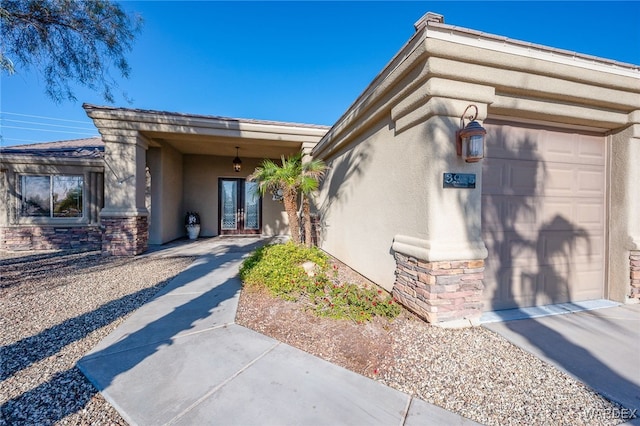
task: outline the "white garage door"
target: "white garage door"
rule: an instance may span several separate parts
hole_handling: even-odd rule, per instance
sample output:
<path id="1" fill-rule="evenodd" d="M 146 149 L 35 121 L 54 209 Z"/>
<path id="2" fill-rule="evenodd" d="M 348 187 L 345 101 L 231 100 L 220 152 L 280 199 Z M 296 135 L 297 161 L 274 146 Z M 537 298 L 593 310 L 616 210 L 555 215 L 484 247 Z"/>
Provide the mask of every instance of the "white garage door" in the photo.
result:
<path id="1" fill-rule="evenodd" d="M 485 311 L 602 298 L 604 293 L 605 145 L 604 137 L 510 124 L 484 124 L 488 131 L 486 157 L 483 162 L 482 203 L 483 238 L 490 252 L 486 262 L 484 298 Z"/>

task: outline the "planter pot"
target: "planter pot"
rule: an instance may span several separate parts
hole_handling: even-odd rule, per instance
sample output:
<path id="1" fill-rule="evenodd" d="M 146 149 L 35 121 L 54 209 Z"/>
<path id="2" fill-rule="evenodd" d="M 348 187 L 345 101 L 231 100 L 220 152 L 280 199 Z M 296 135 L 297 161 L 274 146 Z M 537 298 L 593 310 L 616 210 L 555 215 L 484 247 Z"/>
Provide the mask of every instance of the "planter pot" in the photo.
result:
<path id="1" fill-rule="evenodd" d="M 200 225 L 191 225 L 186 227 L 189 239 L 193 240 L 197 239 L 200 231 Z"/>

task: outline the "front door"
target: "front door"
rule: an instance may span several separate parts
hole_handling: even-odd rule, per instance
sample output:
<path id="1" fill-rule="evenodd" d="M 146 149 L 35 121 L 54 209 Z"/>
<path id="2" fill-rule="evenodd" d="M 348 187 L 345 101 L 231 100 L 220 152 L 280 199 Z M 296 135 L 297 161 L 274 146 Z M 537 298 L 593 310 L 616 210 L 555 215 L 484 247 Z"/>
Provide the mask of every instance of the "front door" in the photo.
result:
<path id="1" fill-rule="evenodd" d="M 249 182 L 244 179 L 224 178 L 219 178 L 219 234 L 223 235 L 236 234 L 257 234 L 261 233 L 261 199 L 257 190 L 257 183 L 253 182 Z"/>

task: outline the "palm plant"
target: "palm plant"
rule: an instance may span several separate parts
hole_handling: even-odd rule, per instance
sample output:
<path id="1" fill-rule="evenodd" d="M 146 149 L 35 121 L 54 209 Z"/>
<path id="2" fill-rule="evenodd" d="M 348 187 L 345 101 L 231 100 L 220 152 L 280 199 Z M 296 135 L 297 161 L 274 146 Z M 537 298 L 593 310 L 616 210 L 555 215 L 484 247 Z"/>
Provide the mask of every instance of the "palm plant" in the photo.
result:
<path id="1" fill-rule="evenodd" d="M 319 186 L 319 181 L 327 168 L 321 160 L 303 161 L 303 154 L 297 154 L 291 157 L 281 157 L 282 164 L 278 165 L 270 159 L 265 159 L 247 179 L 258 183 L 258 189 L 261 195 L 271 192 L 276 193 L 281 191 L 285 211 L 288 217 L 291 237 L 295 243 L 301 243 L 298 214 L 297 194 L 302 194 L 303 200 L 303 213 L 305 217 L 305 240 L 310 246 L 311 238 L 310 210 L 308 198 Z"/>
<path id="2" fill-rule="evenodd" d="M 302 161 L 302 170 L 300 184 L 300 190 L 302 197 L 302 210 L 304 221 L 304 231 L 305 243 L 307 247 L 311 247 L 312 243 L 312 229 L 310 209 L 310 198 L 314 192 L 318 189 L 320 181 L 324 175 L 327 169 L 327 167 L 322 160 Z"/>

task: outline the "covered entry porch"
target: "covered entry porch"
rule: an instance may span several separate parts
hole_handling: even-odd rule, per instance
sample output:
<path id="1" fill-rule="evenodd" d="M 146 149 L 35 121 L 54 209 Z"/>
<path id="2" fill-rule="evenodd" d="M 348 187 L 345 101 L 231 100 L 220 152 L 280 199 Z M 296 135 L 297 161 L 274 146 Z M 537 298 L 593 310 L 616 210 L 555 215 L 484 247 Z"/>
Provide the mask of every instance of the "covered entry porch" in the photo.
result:
<path id="1" fill-rule="evenodd" d="M 150 244 L 163 244 L 186 235 L 184 219 L 186 212 L 198 212 L 201 219 L 201 236 L 209 237 L 224 234 L 256 234 L 266 236 L 282 235 L 288 232 L 286 215 L 281 203 L 268 196 L 262 198 L 257 195 L 255 186 L 245 180 L 265 158 L 276 159 L 300 152 L 309 153 L 328 129 L 324 126 L 218 117 L 143 110 L 103 107 L 85 104 L 84 108 L 97 127 L 105 143 L 105 204 L 100 214 L 101 223 L 104 228 L 103 251 L 115 255 L 134 255 L 144 252 Z M 242 161 L 239 172 L 234 169 L 233 160 L 237 155 Z"/>

